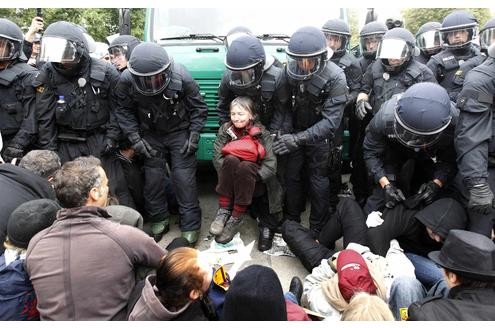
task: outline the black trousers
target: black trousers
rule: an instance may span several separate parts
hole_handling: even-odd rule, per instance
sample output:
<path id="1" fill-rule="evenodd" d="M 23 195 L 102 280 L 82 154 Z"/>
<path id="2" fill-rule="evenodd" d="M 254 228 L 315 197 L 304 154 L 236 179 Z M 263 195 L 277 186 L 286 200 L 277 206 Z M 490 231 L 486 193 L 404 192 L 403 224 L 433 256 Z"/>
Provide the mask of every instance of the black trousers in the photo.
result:
<path id="1" fill-rule="evenodd" d="M 363 245 L 367 245 L 367 236 L 366 217 L 359 205 L 354 199 L 347 197 L 341 197 L 338 203 L 336 211 L 332 214 L 328 214 L 328 219 L 318 237 L 318 243 L 313 238 L 310 230 L 304 227 L 299 223 L 292 221 L 286 221 L 282 226 L 282 235 L 291 250 L 301 261 L 305 268 L 309 271 L 320 264 L 322 259 L 329 259 L 335 252 L 335 243 L 342 235 L 344 239 L 344 249 L 351 242 L 357 243 Z"/>
<path id="2" fill-rule="evenodd" d="M 104 147 L 105 134 L 101 132 L 98 132 L 94 134 L 87 137 L 85 141 L 74 141 L 58 140 L 58 150 L 57 152 L 63 165 L 66 161 L 71 161 L 78 157 L 83 156 L 87 156 L 92 155 L 98 158 L 101 158 L 101 153 Z"/>

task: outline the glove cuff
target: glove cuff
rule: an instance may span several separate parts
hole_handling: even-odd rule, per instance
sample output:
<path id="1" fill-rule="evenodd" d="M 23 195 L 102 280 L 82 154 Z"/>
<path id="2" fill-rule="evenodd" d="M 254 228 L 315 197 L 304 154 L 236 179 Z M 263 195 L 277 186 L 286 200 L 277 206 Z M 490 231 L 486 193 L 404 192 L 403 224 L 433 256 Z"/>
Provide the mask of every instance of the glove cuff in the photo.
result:
<path id="1" fill-rule="evenodd" d="M 475 178 L 465 179 L 464 183 L 469 190 L 473 188 L 474 186 L 483 185 L 487 185 L 488 183 L 486 178 L 482 177 L 479 177 Z"/>

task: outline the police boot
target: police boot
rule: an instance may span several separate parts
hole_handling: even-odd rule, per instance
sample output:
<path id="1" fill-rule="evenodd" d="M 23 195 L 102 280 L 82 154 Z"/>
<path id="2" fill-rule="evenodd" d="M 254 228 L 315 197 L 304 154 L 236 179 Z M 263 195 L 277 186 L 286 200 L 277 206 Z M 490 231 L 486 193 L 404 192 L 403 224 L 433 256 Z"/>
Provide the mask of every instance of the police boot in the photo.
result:
<path id="1" fill-rule="evenodd" d="M 198 240 L 199 238 L 200 230 L 194 230 L 190 231 L 183 231 L 181 234 L 181 236 L 187 240 L 190 246 L 194 246 Z"/>
<path id="2" fill-rule="evenodd" d="M 233 217 L 231 216 L 226 223 L 222 232 L 220 235 L 215 237 L 215 241 L 218 243 L 225 244 L 231 241 L 237 232 L 238 232 L 243 220 L 240 218 Z"/>
<path id="3" fill-rule="evenodd" d="M 151 229 L 152 235 L 155 241 L 155 242 L 159 242 L 162 238 L 164 234 L 166 234 L 169 230 L 169 219 L 167 218 L 162 221 L 154 222 L 151 225 Z"/>
<path id="4" fill-rule="evenodd" d="M 267 227 L 261 227 L 259 231 L 258 248 L 259 251 L 262 252 L 271 249 L 273 241 L 274 235 L 274 231 L 273 231 Z"/>
<path id="5" fill-rule="evenodd" d="M 224 228 L 226 222 L 230 216 L 231 215 L 231 211 L 227 209 L 223 208 L 219 208 L 217 212 L 216 216 L 212 223 L 211 223 L 209 231 L 211 234 L 216 236 L 221 234 Z"/>

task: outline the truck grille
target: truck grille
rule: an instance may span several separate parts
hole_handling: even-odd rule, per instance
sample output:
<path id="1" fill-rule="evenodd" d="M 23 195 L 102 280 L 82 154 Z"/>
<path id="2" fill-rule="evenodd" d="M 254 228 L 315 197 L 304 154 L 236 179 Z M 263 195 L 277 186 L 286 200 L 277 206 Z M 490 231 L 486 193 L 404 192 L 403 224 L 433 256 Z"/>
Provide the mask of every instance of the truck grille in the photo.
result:
<path id="1" fill-rule="evenodd" d="M 208 112 L 207 121 L 204 128 L 203 128 L 202 132 L 209 132 L 216 133 L 218 130 L 218 115 L 216 111 L 216 108 L 218 100 L 218 88 L 220 83 L 220 79 L 194 79 L 198 82 L 200 89 L 201 95 L 202 95 L 208 107 Z"/>

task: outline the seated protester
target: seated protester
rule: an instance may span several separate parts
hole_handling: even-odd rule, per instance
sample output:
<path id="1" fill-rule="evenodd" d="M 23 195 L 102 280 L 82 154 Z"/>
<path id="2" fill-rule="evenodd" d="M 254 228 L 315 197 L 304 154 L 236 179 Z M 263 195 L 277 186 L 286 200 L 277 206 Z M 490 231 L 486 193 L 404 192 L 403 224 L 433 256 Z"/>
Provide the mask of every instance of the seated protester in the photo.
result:
<path id="1" fill-rule="evenodd" d="M 160 264 L 155 274 L 147 276 L 141 296 L 135 305 L 128 320 L 160 320 L 164 321 L 175 320 L 203 320 L 214 319 L 215 315 L 211 308 L 206 294 L 212 281 L 212 269 L 206 261 L 200 255 L 198 250 L 187 247 L 180 247 L 171 251 L 161 259 Z"/>
<path id="2" fill-rule="evenodd" d="M 228 321 L 306 321 L 310 320 L 301 307 L 289 300 L 285 299 L 282 287 L 279 279 L 275 271 L 271 268 L 259 265 L 251 265 L 237 273 L 225 295 L 225 300 L 221 320 Z"/>
<path id="3" fill-rule="evenodd" d="M 386 302 L 378 296 L 369 294 L 365 292 L 358 292 L 352 297 L 348 305 L 342 313 L 341 321 L 395 321 L 392 313 Z"/>
<path id="4" fill-rule="evenodd" d="M 311 274 L 306 277 L 304 283 L 304 291 L 302 297 L 302 306 L 320 314 L 330 320 L 340 320 L 342 311 L 346 309 L 350 300 L 355 293 L 363 291 L 372 294 L 378 295 L 383 301 L 387 301 L 391 285 L 397 278 L 405 276 L 414 278 L 414 268 L 400 248 L 397 241 L 393 241 L 386 258 L 371 253 L 368 248 L 351 242 L 346 249 L 336 254 L 331 258 L 322 260 L 320 266 L 314 268 Z M 403 304 L 397 304 L 398 309 Z"/>
<path id="5" fill-rule="evenodd" d="M 409 320 L 491 320 L 495 320 L 495 246 L 492 240 L 480 234 L 462 230 L 453 230 L 449 233 L 441 250 L 429 253 L 429 257 L 444 269 L 446 282 L 451 288 L 447 298 L 438 297 L 425 299 L 419 302 L 413 303 L 408 310 Z"/>
<path id="6" fill-rule="evenodd" d="M 136 284 L 135 268 L 141 266 L 158 267 L 159 261 L 167 252 L 142 231 L 133 227 L 116 223 L 106 219 L 110 215 L 102 208 L 107 205 L 108 191 L 108 180 L 99 160 L 93 156 L 81 157 L 66 163 L 56 173 L 53 179 L 53 185 L 58 199 L 63 208 L 57 214 L 57 218 L 51 227 L 44 230 L 32 238 L 27 251 L 26 260 L 26 270 L 30 277 L 38 299 L 38 308 L 41 320 L 125 320 L 129 298 Z"/>
<path id="7" fill-rule="evenodd" d="M 310 230 L 301 225 L 300 223 L 290 220 L 285 221 L 282 226 L 282 235 L 291 250 L 301 261 L 305 268 L 309 271 L 320 264 L 321 260 L 330 258 L 336 252 L 335 247 L 335 242 L 343 236 L 343 241 L 344 249 L 350 243 L 355 243 L 363 245 L 367 245 L 367 231 L 365 214 L 359 205 L 354 199 L 347 197 L 341 197 L 337 205 L 335 212 L 327 211 L 324 221 L 326 223 L 315 240 Z"/>
<path id="8" fill-rule="evenodd" d="M 253 197 L 266 193 L 269 201 L 268 211 L 272 214 L 281 212 L 281 203 L 282 193 L 280 185 L 276 177 L 277 161 L 272 149 L 272 138 L 267 130 L 259 123 L 254 123 L 253 101 L 248 97 L 237 97 L 230 103 L 230 121 L 223 124 L 220 128 L 214 146 L 215 150 L 213 162 L 218 175 L 218 183 L 215 189 L 219 195 L 219 209 L 215 218 L 210 227 L 210 233 L 216 236 L 216 242 L 224 244 L 230 242 L 239 229 L 243 215 L 252 201 Z M 266 217 L 273 220 L 277 216 L 267 215 Z M 270 225 L 261 223 L 264 227 Z M 271 242 L 267 249 L 271 247 Z"/>
<path id="9" fill-rule="evenodd" d="M 409 209 L 400 204 L 391 209 L 385 209 L 381 217 L 383 223 L 368 229 L 368 236 L 369 246 L 372 252 L 379 255 L 385 255 L 389 241 L 396 238 L 415 267 L 415 272 L 418 279 L 426 288 L 430 288 L 436 283 L 443 278 L 442 270 L 427 258 L 428 252 L 440 249 L 445 238 L 451 229 L 465 229 L 468 221 L 466 213 L 460 203 L 450 198 L 442 198 L 425 207 L 421 210 L 415 209 Z"/>
<path id="10" fill-rule="evenodd" d="M 56 218 L 56 212 L 61 208 L 55 200 L 45 199 L 39 199 L 26 202 L 21 205 L 12 212 L 9 219 L 7 230 L 7 239 L 4 244 L 6 249 L 4 253 L 0 258 L 0 320 L 4 321 L 39 320 L 39 313 L 36 307 L 36 295 L 28 275 L 24 267 L 26 252 L 29 242 L 33 236 L 42 230 L 50 226 Z"/>
<path id="11" fill-rule="evenodd" d="M 21 204 L 30 200 L 46 198 L 56 200 L 55 193 L 50 183 L 54 172 L 60 168 L 60 160 L 58 156 L 55 152 L 48 150 L 33 150 L 24 155 L 18 166 L 10 164 L 0 164 L 0 255 L 4 251 L 3 244 L 7 231 L 7 224 L 11 213 Z"/>

